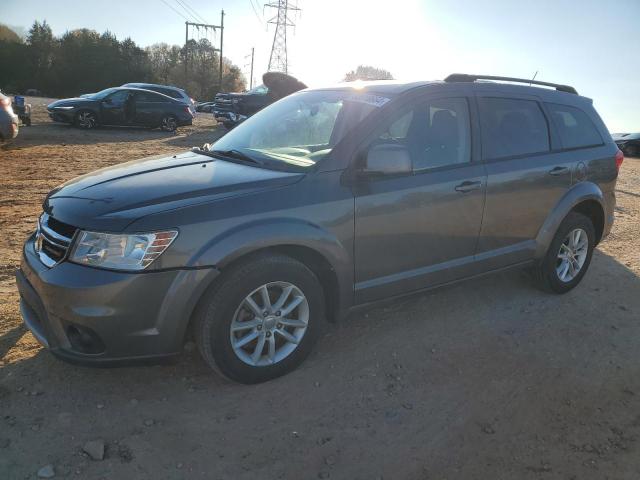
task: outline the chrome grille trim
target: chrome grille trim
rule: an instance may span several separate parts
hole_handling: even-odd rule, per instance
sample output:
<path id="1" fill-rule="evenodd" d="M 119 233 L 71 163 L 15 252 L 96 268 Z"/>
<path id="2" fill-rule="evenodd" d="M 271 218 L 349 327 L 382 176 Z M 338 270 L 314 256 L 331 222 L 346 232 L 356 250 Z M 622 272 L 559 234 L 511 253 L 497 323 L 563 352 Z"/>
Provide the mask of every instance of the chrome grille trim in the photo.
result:
<path id="1" fill-rule="evenodd" d="M 68 237 L 52 229 L 48 224 L 50 216 L 44 212 L 38 220 L 34 247 L 36 253 L 43 264 L 50 268 L 57 264 L 65 258 L 67 254 L 72 241 L 72 237 Z"/>

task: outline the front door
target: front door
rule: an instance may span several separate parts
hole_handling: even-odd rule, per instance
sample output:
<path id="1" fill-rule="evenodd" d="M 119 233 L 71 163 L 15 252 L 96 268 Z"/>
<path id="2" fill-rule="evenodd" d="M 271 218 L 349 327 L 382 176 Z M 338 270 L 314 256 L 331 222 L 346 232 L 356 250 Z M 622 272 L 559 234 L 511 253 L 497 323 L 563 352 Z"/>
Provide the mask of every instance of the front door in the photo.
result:
<path id="1" fill-rule="evenodd" d="M 486 177 L 483 165 L 472 160 L 470 111 L 468 98 L 461 96 L 449 98 L 432 98 L 397 113 L 371 142 L 371 146 L 377 143 L 398 143 L 408 148 L 413 166 L 413 173 L 397 177 L 366 177 L 359 180 L 355 189 L 355 299 L 358 304 L 447 282 L 465 276 L 472 266 L 483 214 Z"/>
<path id="2" fill-rule="evenodd" d="M 126 124 L 126 112 L 125 112 L 131 93 L 127 90 L 118 90 L 118 91 L 106 97 L 101 103 L 101 123 L 107 125 L 122 125 Z"/>

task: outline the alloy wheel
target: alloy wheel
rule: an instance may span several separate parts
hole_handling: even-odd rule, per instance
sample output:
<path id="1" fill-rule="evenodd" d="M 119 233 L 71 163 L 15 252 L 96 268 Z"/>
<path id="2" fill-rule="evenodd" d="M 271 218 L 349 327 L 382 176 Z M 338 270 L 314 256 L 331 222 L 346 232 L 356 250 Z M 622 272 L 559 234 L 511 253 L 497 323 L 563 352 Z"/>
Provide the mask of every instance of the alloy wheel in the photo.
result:
<path id="1" fill-rule="evenodd" d="M 91 112 L 82 112 L 78 114 L 78 124 L 81 128 L 88 129 L 95 127 L 96 122 L 95 115 Z"/>
<path id="2" fill-rule="evenodd" d="M 306 297 L 299 288 L 288 282 L 278 281 L 262 285 L 247 295 L 236 310 L 230 326 L 230 339 L 233 350 L 237 357 L 245 363 L 252 366 L 266 366 L 275 364 L 281 361 L 296 350 L 307 330 L 309 318 L 309 305 Z"/>
<path id="3" fill-rule="evenodd" d="M 177 122 L 175 118 L 171 116 L 167 116 L 162 119 L 162 129 L 166 131 L 175 131 L 177 128 Z"/>
<path id="4" fill-rule="evenodd" d="M 588 254 L 589 244 L 587 233 L 581 228 L 576 228 L 568 233 L 561 245 L 557 255 L 556 270 L 559 279 L 563 282 L 567 283 L 572 281 L 580 272 L 586 260 Z"/>

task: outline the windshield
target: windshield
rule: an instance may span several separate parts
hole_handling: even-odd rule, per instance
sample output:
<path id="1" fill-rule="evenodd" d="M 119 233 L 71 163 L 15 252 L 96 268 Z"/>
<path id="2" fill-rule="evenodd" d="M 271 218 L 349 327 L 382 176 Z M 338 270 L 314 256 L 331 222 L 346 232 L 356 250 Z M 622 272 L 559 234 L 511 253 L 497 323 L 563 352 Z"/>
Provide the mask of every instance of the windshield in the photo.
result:
<path id="1" fill-rule="evenodd" d="M 268 93 L 268 88 L 264 85 L 261 84 L 245 92 L 247 94 L 251 94 L 264 95 Z"/>
<path id="2" fill-rule="evenodd" d="M 320 91 L 304 91 L 286 97 L 254 115 L 209 147 L 211 151 L 224 152 L 234 151 L 267 164 L 275 162 L 301 168 L 309 168 L 326 157 L 340 140 L 372 111 L 386 103 L 389 98 L 351 90 L 324 90 Z"/>
<path id="3" fill-rule="evenodd" d="M 109 88 L 99 92 L 91 94 L 86 95 L 91 98 L 100 99 L 104 98 L 110 94 L 118 90 L 118 88 Z"/>

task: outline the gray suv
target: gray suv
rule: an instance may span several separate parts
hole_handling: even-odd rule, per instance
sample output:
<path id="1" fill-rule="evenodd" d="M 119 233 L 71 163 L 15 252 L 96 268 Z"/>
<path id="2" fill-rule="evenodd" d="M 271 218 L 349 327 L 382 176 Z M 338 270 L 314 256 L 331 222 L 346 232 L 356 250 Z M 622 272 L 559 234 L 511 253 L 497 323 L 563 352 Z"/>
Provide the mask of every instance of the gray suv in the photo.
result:
<path id="1" fill-rule="evenodd" d="M 339 319 L 357 306 L 420 291 L 507 267 L 530 266 L 543 289 L 562 294 L 574 288 L 585 275 L 595 246 L 611 229 L 615 201 L 614 188 L 623 158 L 589 99 L 578 95 L 572 87 L 510 78 L 455 74 L 440 82 L 376 83 L 299 91 L 267 107 L 211 145 L 166 158 L 155 157 L 96 171 L 55 188 L 46 198 L 36 231 L 27 239 L 17 276 L 23 320 L 40 342 L 61 358 L 82 363 L 103 365 L 156 360 L 180 354 L 186 338 L 193 336 L 206 363 L 226 376 L 243 383 L 263 382 L 293 370 L 308 355 L 327 320 Z"/>

